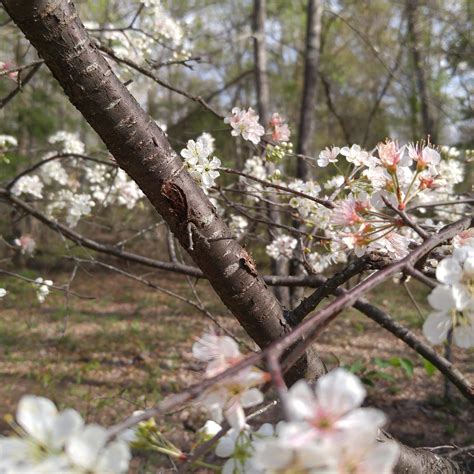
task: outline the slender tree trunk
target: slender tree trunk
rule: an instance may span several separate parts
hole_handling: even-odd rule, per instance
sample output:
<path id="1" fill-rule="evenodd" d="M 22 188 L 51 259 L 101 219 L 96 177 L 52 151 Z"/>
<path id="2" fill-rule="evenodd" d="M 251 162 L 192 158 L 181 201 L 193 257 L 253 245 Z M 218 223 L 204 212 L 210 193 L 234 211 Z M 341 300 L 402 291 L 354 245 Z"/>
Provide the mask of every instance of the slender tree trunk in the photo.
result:
<path id="1" fill-rule="evenodd" d="M 266 127 L 270 119 L 270 89 L 267 68 L 267 53 L 265 37 L 266 5 L 266 0 L 254 0 L 253 24 L 255 77 L 257 97 L 257 107 L 261 123 Z M 288 274 L 288 263 L 282 259 L 271 259 L 271 273 L 281 276 Z M 273 291 L 280 302 L 284 307 L 289 307 L 290 303 L 289 296 L 289 289 L 285 287 L 274 287 Z M 277 224 L 281 224 L 281 214 L 272 206 L 267 203 L 267 212 L 269 220 Z M 275 171 L 275 167 L 273 163 L 268 162 L 266 165 L 267 174 L 271 174 Z M 273 234 L 277 235 L 281 234 L 280 230 L 275 230 Z"/>
<path id="2" fill-rule="evenodd" d="M 413 69 L 420 107 L 422 130 L 423 135 L 431 137 L 431 141 L 437 143 L 437 132 L 435 128 L 435 123 L 430 106 L 427 82 L 423 60 L 420 48 L 420 40 L 418 28 L 418 0 L 406 0 L 406 10 L 408 34 L 408 44 L 412 62 Z"/>
<path id="3" fill-rule="evenodd" d="M 307 23 L 305 53 L 304 74 L 303 91 L 301 100 L 301 104 L 298 135 L 297 154 L 306 155 L 310 155 L 315 129 L 315 112 L 317 101 L 317 84 L 319 64 L 322 26 L 322 16 L 324 5 L 324 0 L 308 0 L 307 9 Z M 307 162 L 301 158 L 297 159 L 297 177 L 305 181 L 311 178 L 310 168 Z"/>
<path id="4" fill-rule="evenodd" d="M 307 7 L 307 15 L 306 38 L 304 68 L 303 90 L 302 94 L 298 132 L 298 141 L 296 151 L 298 155 L 310 155 L 312 147 L 315 129 L 315 112 L 317 101 L 317 84 L 321 43 L 322 25 L 322 16 L 325 0 L 308 0 Z M 311 172 L 310 167 L 304 157 L 298 156 L 296 174 L 297 178 L 307 181 L 311 178 Z M 292 307 L 296 306 L 304 294 L 304 288 L 294 288 L 291 292 L 291 303 Z M 291 274 L 296 275 L 304 272 L 302 265 L 295 261 L 292 261 L 291 268 Z M 295 226 L 299 224 L 294 222 Z"/>

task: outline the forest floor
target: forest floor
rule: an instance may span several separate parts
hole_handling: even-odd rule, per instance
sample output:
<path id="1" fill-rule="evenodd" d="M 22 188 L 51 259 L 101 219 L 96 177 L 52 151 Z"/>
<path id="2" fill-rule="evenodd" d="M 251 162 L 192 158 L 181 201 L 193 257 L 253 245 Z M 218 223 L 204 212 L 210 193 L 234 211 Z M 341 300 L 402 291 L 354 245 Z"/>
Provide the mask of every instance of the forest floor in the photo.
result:
<path id="1" fill-rule="evenodd" d="M 79 271 L 71 287 L 74 292 L 91 300 L 54 291 L 42 305 L 37 304 L 31 284 L 12 279 L 0 280 L 0 284 L 9 290 L 8 296 L 0 301 L 0 418 L 0 433 L 7 434 L 9 427 L 3 419 L 6 414 L 13 413 L 22 394 L 31 393 L 52 398 L 60 408 L 75 407 L 88 420 L 108 426 L 123 419 L 134 410 L 149 407 L 166 396 L 202 379 L 201 367 L 192 358 L 191 347 L 195 338 L 213 324 L 194 308 L 167 295 L 126 278 L 92 270 L 92 274 Z M 447 450 L 474 444 L 474 412 L 453 385 L 449 391 L 449 399 L 444 398 L 444 382 L 440 374 L 408 347 L 371 321 L 351 309 L 341 314 L 319 338 L 317 347 L 328 367 L 346 366 L 363 378 L 368 390 L 367 404 L 382 409 L 389 417 L 388 431 L 410 446 L 444 446 Z M 370 295 L 370 299 L 420 335 L 422 318 L 402 286 L 388 282 Z M 205 415 L 191 406 L 157 421 L 164 434 L 185 449 L 189 449 L 195 432 L 205 422 Z M 206 306 L 224 326 L 244 340 L 245 335 L 204 281 L 199 282 L 196 289 Z M 162 274 L 153 278 L 156 283 L 183 296 L 193 297 L 185 278 Z M 474 352 L 453 349 L 453 363 L 474 382 Z M 408 284 L 418 302 L 422 314 L 427 315 L 426 291 L 413 282 Z M 133 472 L 150 472 L 146 466 L 156 465 L 157 457 L 147 455 L 134 462 Z M 69 274 L 46 275 L 59 285 L 68 282 Z M 34 272 L 25 272 L 31 279 L 39 275 Z M 161 465 L 171 467 L 169 460 L 163 459 Z"/>

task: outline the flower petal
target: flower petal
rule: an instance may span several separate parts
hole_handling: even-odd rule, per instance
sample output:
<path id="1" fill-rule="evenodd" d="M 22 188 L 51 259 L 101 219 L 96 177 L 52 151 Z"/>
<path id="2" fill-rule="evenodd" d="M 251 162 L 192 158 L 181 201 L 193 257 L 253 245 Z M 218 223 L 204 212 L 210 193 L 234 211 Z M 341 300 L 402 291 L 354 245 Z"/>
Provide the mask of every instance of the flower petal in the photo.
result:
<path id="1" fill-rule="evenodd" d="M 452 321 L 449 314 L 441 311 L 442 312 L 434 312 L 430 314 L 424 323 L 423 328 L 423 333 L 428 340 L 434 344 L 441 344 L 447 337 L 448 332 L 452 325 Z"/>
<path id="2" fill-rule="evenodd" d="M 336 415 L 343 415 L 351 410 L 360 406 L 366 395 L 366 391 L 358 378 L 346 370 L 339 368 L 332 371 L 319 379 L 315 390 L 318 402 L 324 410 Z"/>

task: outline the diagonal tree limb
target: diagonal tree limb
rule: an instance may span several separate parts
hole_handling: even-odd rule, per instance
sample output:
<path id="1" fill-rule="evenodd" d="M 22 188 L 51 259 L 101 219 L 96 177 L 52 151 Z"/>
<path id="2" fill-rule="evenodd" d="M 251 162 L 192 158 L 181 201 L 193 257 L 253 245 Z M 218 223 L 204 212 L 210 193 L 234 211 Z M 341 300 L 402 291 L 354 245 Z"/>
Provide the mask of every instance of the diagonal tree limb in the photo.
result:
<path id="1" fill-rule="evenodd" d="M 171 230 L 199 267 L 223 302 L 234 315 L 249 335 L 262 348 L 291 330 L 284 318 L 283 310 L 278 301 L 255 270 L 255 265 L 248 252 L 233 239 L 228 228 L 200 187 L 195 183 L 162 131 L 115 75 L 104 57 L 87 33 L 72 3 L 65 0 L 37 0 L 29 1 L 1 0 L 8 13 L 37 50 L 71 101 L 101 138 L 121 168 L 125 170 L 138 185 L 167 223 Z M 303 359 L 289 376 L 295 380 L 307 373 L 307 362 Z"/>

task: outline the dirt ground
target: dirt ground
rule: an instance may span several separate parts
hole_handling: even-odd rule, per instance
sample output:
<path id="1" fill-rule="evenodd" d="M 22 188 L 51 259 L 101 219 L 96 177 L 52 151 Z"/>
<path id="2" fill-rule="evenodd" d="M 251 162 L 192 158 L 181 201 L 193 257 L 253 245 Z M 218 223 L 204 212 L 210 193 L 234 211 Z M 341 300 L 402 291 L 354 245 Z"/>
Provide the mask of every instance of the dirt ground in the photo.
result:
<path id="1" fill-rule="evenodd" d="M 0 433 L 7 434 L 10 428 L 3 419 L 6 414 L 14 414 L 17 402 L 23 394 L 32 393 L 52 398 L 60 408 L 75 407 L 89 422 L 96 421 L 107 426 L 119 421 L 137 409 L 149 407 L 166 396 L 202 379 L 201 367 L 192 359 L 191 348 L 194 337 L 213 325 L 204 315 L 185 303 L 119 275 L 90 270 L 80 270 L 70 287 L 78 296 L 53 292 L 42 305 L 36 302 L 31 284 L 12 279 L 0 279 L 0 284 L 10 291 L 0 304 L 0 400 Z M 446 400 L 443 378 L 413 351 L 374 323 L 350 309 L 339 316 L 317 341 L 317 347 L 329 368 L 340 365 L 348 367 L 364 379 L 368 392 L 367 404 L 382 409 L 390 420 L 387 430 L 400 440 L 412 446 L 437 447 L 444 453 L 474 444 L 474 412 L 453 385 Z M 404 288 L 389 282 L 375 291 L 370 299 L 420 335 L 421 316 L 407 296 Z M 184 449 L 189 449 L 195 432 L 205 422 L 205 415 L 192 406 L 157 421 L 165 434 Z M 221 324 L 245 340 L 245 335 L 204 282 L 198 282 L 199 295 Z M 185 279 L 164 274 L 148 274 L 155 283 L 186 297 L 193 297 Z M 453 363 L 474 382 L 474 353 L 453 348 Z M 140 455 L 134 462 L 133 472 L 157 472 L 149 466 L 172 466 L 167 459 Z M 420 305 L 421 313 L 427 315 L 426 291 L 411 282 L 410 287 Z M 68 282 L 70 274 L 45 275 L 59 285 Z M 39 276 L 33 271 L 28 277 Z"/>

